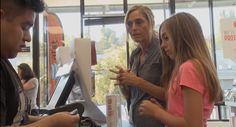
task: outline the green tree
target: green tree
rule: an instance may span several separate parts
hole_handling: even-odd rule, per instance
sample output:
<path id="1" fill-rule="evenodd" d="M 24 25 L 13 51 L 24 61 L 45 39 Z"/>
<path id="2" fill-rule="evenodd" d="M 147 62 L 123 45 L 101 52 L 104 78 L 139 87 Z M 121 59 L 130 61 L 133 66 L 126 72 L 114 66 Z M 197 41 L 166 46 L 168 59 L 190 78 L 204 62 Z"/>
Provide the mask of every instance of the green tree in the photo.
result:
<path id="1" fill-rule="evenodd" d="M 115 45 L 110 48 L 104 51 L 104 52 L 106 55 L 106 57 L 102 58 L 98 64 L 95 68 L 97 71 L 95 76 L 96 80 L 96 94 L 94 98 L 94 99 L 97 103 L 98 104 L 105 104 L 105 99 L 107 94 L 118 94 L 119 92 L 119 88 L 114 85 L 115 81 L 111 80 L 110 79 L 110 78 L 115 76 L 113 73 L 109 72 L 109 69 L 114 69 L 116 65 L 122 66 L 122 67 L 126 68 L 126 62 L 127 64 L 126 57 L 125 46 L 117 46 Z"/>

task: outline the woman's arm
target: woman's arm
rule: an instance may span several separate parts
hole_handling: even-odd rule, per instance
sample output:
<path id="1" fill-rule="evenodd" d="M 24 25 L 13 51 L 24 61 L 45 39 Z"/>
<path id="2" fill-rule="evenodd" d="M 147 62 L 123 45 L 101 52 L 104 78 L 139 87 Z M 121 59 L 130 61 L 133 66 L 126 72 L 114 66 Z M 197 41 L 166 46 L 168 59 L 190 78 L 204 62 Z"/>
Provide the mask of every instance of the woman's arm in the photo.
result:
<path id="1" fill-rule="evenodd" d="M 130 95 L 128 86 L 123 86 L 119 85 L 120 90 L 122 94 L 125 98 L 125 99 L 129 99 L 130 97 Z"/>
<path id="2" fill-rule="evenodd" d="M 153 84 L 135 75 L 130 71 L 129 70 L 125 70 L 122 68 L 118 66 L 115 67 L 119 70 L 116 70 L 110 69 L 110 71 L 118 75 L 114 78 L 109 78 L 118 82 L 116 84 L 120 86 L 122 93 L 127 99 L 129 96 L 128 86 L 126 85 L 130 85 L 138 87 L 144 91 L 148 93 L 156 98 L 160 99 L 165 101 L 165 88 L 160 87 Z"/>
<path id="3" fill-rule="evenodd" d="M 120 90 L 122 94 L 125 98 L 126 100 L 130 98 L 130 95 L 128 86 L 124 85 L 120 85 L 120 83 L 118 79 L 116 78 L 118 77 L 114 77 L 109 79 L 114 80 L 118 81 L 114 84 L 116 85 L 119 85 Z M 119 70 L 116 70 L 110 69 L 110 72 L 112 72 L 118 75 L 121 73 L 124 73 L 126 71 L 128 72 L 129 70 L 124 70 L 122 67 L 118 66 L 114 66 Z"/>
<path id="4" fill-rule="evenodd" d="M 137 87 L 141 89 L 147 93 L 161 100 L 165 101 L 165 88 L 163 87 L 158 86 L 147 81 L 137 76 L 131 72 L 130 71 L 128 72 L 124 72 L 119 74 L 117 78 L 118 81 L 119 79 L 119 84 L 122 85 L 126 85 L 126 84 Z"/>
<path id="5" fill-rule="evenodd" d="M 138 87 L 147 93 L 148 93 L 154 97 L 164 101 L 166 101 L 166 98 L 165 94 L 166 96 L 165 91 L 167 90 L 163 87 L 158 86 L 151 83 L 139 77 L 136 78 L 140 78 L 137 80 L 139 80 L 136 85 Z"/>
<path id="6" fill-rule="evenodd" d="M 37 80 L 33 78 L 29 80 L 25 83 L 23 85 L 24 90 L 28 90 L 34 88 L 35 87 L 35 83 L 37 83 Z"/>

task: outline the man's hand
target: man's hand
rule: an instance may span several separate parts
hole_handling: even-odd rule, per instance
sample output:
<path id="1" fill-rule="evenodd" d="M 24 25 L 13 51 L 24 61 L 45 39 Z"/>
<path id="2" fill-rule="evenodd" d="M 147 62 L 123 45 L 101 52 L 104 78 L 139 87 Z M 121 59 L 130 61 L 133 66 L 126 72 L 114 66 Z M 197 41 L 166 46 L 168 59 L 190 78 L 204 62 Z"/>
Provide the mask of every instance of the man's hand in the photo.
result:
<path id="1" fill-rule="evenodd" d="M 78 123 L 79 125 L 80 117 L 78 114 L 74 115 L 73 115 L 68 112 L 60 112 L 55 114 L 54 114 L 43 119 L 38 121 L 39 123 L 40 121 L 40 125 L 44 126 L 47 127 L 45 126 L 52 127 L 75 127 Z"/>

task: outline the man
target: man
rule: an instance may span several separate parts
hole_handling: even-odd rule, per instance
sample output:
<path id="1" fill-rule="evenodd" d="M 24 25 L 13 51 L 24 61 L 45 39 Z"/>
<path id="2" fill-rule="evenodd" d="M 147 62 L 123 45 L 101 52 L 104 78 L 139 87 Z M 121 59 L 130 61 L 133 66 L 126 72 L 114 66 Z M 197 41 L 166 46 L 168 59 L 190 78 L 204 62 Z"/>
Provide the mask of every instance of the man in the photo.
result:
<path id="1" fill-rule="evenodd" d="M 42 0 L 1 0 L 1 7 L 0 11 L 1 19 L 1 27 L 0 64 L 0 99 L 0 125 L 1 127 L 5 126 L 10 127 L 20 126 L 24 125 L 28 127 L 58 127 L 65 126 L 70 127 L 74 126 L 78 123 L 80 119 L 78 115 L 71 115 L 68 113 L 58 113 L 54 115 L 43 118 L 35 117 L 28 116 L 27 112 L 29 109 L 27 100 L 24 93 L 22 85 L 17 75 L 17 74 L 8 60 L 10 58 L 14 58 L 22 46 L 25 46 L 25 42 L 31 42 L 30 29 L 33 26 L 36 13 L 42 12 L 44 9 L 44 4 Z"/>

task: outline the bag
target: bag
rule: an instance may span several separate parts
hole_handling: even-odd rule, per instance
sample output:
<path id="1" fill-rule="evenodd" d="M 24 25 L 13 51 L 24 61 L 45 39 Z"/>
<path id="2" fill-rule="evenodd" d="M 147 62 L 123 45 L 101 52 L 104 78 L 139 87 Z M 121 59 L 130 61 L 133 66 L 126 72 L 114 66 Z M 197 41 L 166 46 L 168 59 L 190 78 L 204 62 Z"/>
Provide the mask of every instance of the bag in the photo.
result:
<path id="1" fill-rule="evenodd" d="M 81 103 L 77 102 L 74 103 L 68 104 L 61 106 L 59 106 L 54 109 L 48 111 L 47 114 L 49 115 L 59 112 L 64 112 L 65 111 L 70 112 L 74 110 L 75 109 L 79 110 L 78 111 L 78 113 L 81 117 L 84 111 L 84 107 Z"/>

